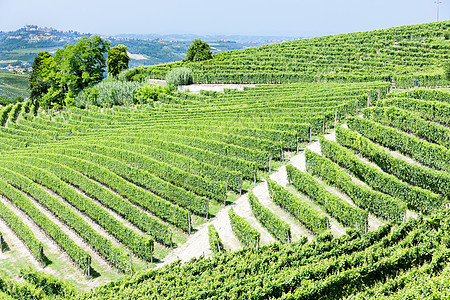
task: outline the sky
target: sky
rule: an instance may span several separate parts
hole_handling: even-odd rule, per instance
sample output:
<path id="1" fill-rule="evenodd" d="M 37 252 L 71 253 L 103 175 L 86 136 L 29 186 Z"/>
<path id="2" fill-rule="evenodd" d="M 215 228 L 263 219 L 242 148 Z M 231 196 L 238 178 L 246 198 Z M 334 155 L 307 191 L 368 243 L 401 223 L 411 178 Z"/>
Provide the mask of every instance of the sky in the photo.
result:
<path id="1" fill-rule="evenodd" d="M 9 31 L 16 30 L 26 25 L 34 25 L 50 27 L 63 30 L 73 30 L 85 33 L 108 35 L 125 34 L 187 34 L 210 35 L 218 34 L 231 35 L 277 35 L 298 37 L 305 36 L 313 36 L 371 30 L 403 25 L 436 22 L 436 0 L 321 0 L 317 1 L 291 0 L 227 0 L 223 1 L 205 0 L 72 0 L 0 0 L 0 31 Z M 441 2 L 439 20 L 450 20 L 450 0 L 437 0 Z"/>

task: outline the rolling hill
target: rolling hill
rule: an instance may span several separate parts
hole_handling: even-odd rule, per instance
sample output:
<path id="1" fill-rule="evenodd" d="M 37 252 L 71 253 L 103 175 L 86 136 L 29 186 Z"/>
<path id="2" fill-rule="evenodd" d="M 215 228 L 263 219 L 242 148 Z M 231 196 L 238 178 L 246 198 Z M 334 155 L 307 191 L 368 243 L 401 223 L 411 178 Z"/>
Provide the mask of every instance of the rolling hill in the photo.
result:
<path id="1" fill-rule="evenodd" d="M 168 70 L 182 65 L 191 69 L 194 73 L 194 82 L 203 83 L 282 83 L 305 82 L 324 82 L 329 81 L 348 82 L 371 81 L 377 80 L 392 81 L 400 87 L 411 87 L 416 80 L 421 85 L 433 85 L 442 83 L 443 63 L 449 59 L 450 40 L 445 39 L 444 35 L 450 27 L 450 21 L 406 26 L 374 31 L 344 34 L 307 39 L 228 52 L 214 55 L 212 60 L 192 63 L 175 63 L 130 70 L 128 77 L 131 79 L 140 74 L 163 79 Z"/>
<path id="2" fill-rule="evenodd" d="M 261 84 L 238 91 L 160 94 L 157 101 L 139 105 L 70 107 L 60 111 L 45 111 L 29 101 L 0 107 L 0 243 L 2 252 L 0 295 L 6 298 L 53 299 L 323 299 L 439 299 L 448 297 L 450 247 L 448 234 L 450 183 L 450 94 L 442 75 L 441 62 L 448 58 L 449 41 L 443 37 L 450 22 L 433 23 L 289 42 L 214 55 L 211 61 L 185 64 L 193 70 L 197 82 L 276 82 L 285 84 Z M 159 77 L 183 62 L 129 70 L 129 78 L 139 75 Z M 414 80 L 434 88 L 402 89 L 414 85 Z"/>

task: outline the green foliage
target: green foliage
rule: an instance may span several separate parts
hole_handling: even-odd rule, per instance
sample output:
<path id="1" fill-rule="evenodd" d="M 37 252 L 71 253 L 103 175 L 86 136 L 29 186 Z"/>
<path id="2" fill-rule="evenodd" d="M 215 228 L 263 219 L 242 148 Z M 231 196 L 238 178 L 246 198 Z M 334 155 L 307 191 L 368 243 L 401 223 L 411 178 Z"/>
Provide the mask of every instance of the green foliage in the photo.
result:
<path id="1" fill-rule="evenodd" d="M 303 201 L 294 195 L 288 192 L 286 189 L 279 185 L 273 180 L 267 179 L 269 193 L 273 201 L 278 205 L 285 209 L 297 218 L 307 229 L 311 230 L 314 234 L 318 235 L 327 230 L 327 218 L 324 214 L 319 212 L 313 207 L 309 204 Z M 280 238 L 284 238 L 283 236 Z"/>
<path id="2" fill-rule="evenodd" d="M 374 189 L 405 201 L 409 207 L 419 212 L 427 214 L 431 213 L 442 205 L 442 200 L 440 196 L 421 188 L 412 186 L 406 183 L 401 181 L 396 177 L 385 173 L 372 166 L 367 164 L 362 161 L 351 151 L 341 146 L 334 142 L 323 139 L 321 142 L 321 150 L 324 155 L 341 166 L 345 168 L 358 178 Z"/>
<path id="3" fill-rule="evenodd" d="M 56 278 L 52 276 L 35 270 L 30 267 L 26 268 L 22 268 L 20 271 L 19 276 L 32 285 L 37 288 L 42 290 L 46 296 L 57 296 L 65 298 L 71 297 L 75 296 L 75 292 L 67 283 Z"/>
<path id="4" fill-rule="evenodd" d="M 423 119 L 416 113 L 394 107 L 372 107 L 363 111 L 364 117 L 385 125 L 391 126 L 405 132 L 412 133 L 416 136 L 429 142 L 438 144 L 450 149 L 450 129 L 444 126 L 442 126 L 434 122 L 427 121 Z"/>
<path id="5" fill-rule="evenodd" d="M 35 58 L 32 67 L 32 72 L 29 78 L 29 83 L 30 99 L 35 101 L 43 95 L 47 93 L 52 83 L 51 78 L 47 78 L 46 73 L 48 72 L 47 67 L 48 69 L 48 62 L 52 59 L 50 54 L 47 52 L 40 52 Z"/>
<path id="6" fill-rule="evenodd" d="M 3 97 L 10 98 L 11 100 L 17 97 L 23 97 L 21 98 L 29 97 L 29 92 L 27 89 L 29 85 L 29 74 L 23 74 L 4 70 L 0 70 L 0 105 L 3 101 L 1 100 Z"/>
<path id="7" fill-rule="evenodd" d="M 108 51 L 107 66 L 108 73 L 113 76 L 117 76 L 121 71 L 126 70 L 128 69 L 128 65 L 130 60 L 127 53 L 127 47 L 123 45 L 119 45 L 114 47 L 113 47 Z"/>
<path id="8" fill-rule="evenodd" d="M 144 84 L 136 89 L 134 98 L 135 96 L 135 98 L 138 104 L 145 104 L 150 102 L 159 100 L 159 95 L 162 94 L 170 95 L 171 93 L 175 91 L 174 87 L 170 85 L 166 86 L 157 85 L 153 86 L 149 84 Z"/>
<path id="9" fill-rule="evenodd" d="M 30 97 L 34 100 L 38 101 L 41 106 L 46 109 L 54 107 L 58 108 L 72 105 L 75 97 L 84 88 L 94 85 L 102 80 L 106 65 L 106 60 L 104 56 L 109 48 L 109 43 L 103 40 L 98 36 L 93 36 L 89 38 L 85 37 L 78 41 L 76 45 L 69 44 L 65 45 L 63 49 L 58 49 L 54 57 L 45 52 L 38 55 L 33 64 L 33 70 L 30 79 Z"/>
<path id="10" fill-rule="evenodd" d="M 133 76 L 144 74 L 153 78 L 163 79 L 171 69 L 186 66 L 193 71 L 195 83 L 285 83 L 308 82 L 357 82 L 380 81 L 391 82 L 393 79 L 397 87 L 412 87 L 415 80 L 419 80 L 420 84 L 428 86 L 445 83 L 442 72 L 442 63 L 447 57 L 450 45 L 441 39 L 442 35 L 448 31 L 449 21 L 406 26 L 387 29 L 328 36 L 316 38 L 297 40 L 283 43 L 216 54 L 212 59 L 201 62 L 193 63 L 189 60 L 181 62 L 148 67 L 133 71 Z"/>
<path id="11" fill-rule="evenodd" d="M 166 78 L 165 76 L 166 84 L 169 85 L 173 85 L 171 86 L 177 87 L 181 85 L 188 85 L 192 83 L 193 83 L 192 71 L 189 69 L 185 67 L 179 67 L 181 68 L 176 68 L 167 73 Z"/>
<path id="12" fill-rule="evenodd" d="M 410 218 L 403 223 L 395 226 L 388 224 L 366 234 L 360 234 L 352 230 L 342 237 L 334 238 L 328 236 L 309 243 L 304 240 L 287 245 L 273 244 L 255 249 L 247 249 L 223 255 L 217 255 L 210 259 L 198 258 L 184 264 L 175 264 L 163 269 L 145 272 L 101 287 L 90 292 L 80 295 L 80 299 L 140 298 L 181 299 L 188 295 L 194 298 L 205 299 L 211 298 L 248 299 L 373 299 L 428 299 L 431 291 L 434 299 L 440 299 L 449 292 L 445 284 L 449 274 L 447 264 L 450 254 L 447 244 L 441 241 L 448 239 L 448 213 L 441 213 L 430 218 Z M 428 287 L 431 281 L 436 283 L 432 290 Z M 405 298 L 405 292 L 412 297 Z"/>
<path id="13" fill-rule="evenodd" d="M 393 93 L 387 94 L 388 98 L 412 98 L 425 100 L 438 101 L 449 103 L 450 103 L 450 93 L 440 90 L 436 89 L 420 88 L 415 88 L 408 90 L 402 91 L 398 93 Z"/>
<path id="14" fill-rule="evenodd" d="M 0 193 L 7 198 L 26 213 L 26 214 L 50 236 L 55 240 L 58 244 L 81 269 L 86 273 L 90 267 L 90 258 L 89 254 L 76 244 L 55 224 L 42 213 L 24 194 L 20 193 L 17 189 L 13 188 L 10 184 L 17 184 L 19 181 L 11 181 L 11 178 L 8 178 L 8 174 L 11 174 L 4 168 L 0 174 L 3 179 L 0 180 Z M 62 205 L 56 198 L 55 201 Z M 31 184 L 28 188 L 32 188 Z"/>
<path id="15" fill-rule="evenodd" d="M 235 214 L 233 208 L 228 209 L 228 213 L 230 220 L 231 227 L 233 232 L 244 247 L 259 247 L 260 233 L 255 229 L 246 221 L 241 217 Z"/>
<path id="16" fill-rule="evenodd" d="M 364 231 L 367 220 L 367 216 L 366 212 L 349 204 L 349 203 L 326 190 L 324 186 L 317 182 L 310 174 L 302 172 L 291 165 L 287 165 L 286 167 L 288 178 L 297 189 L 307 195 L 318 204 L 329 214 L 341 223 L 347 226 L 359 229 L 359 231 Z"/>
<path id="17" fill-rule="evenodd" d="M 74 169 L 64 166 L 64 158 L 59 157 L 60 164 L 47 160 L 36 158 L 32 158 L 34 165 L 44 171 L 50 170 L 61 179 L 81 189 L 92 198 L 96 199 L 105 206 L 112 209 L 120 215 L 145 232 L 156 239 L 159 243 L 170 245 L 170 238 L 168 226 L 157 219 L 146 214 L 119 196 L 102 188 L 100 184 L 94 182 L 85 177 Z M 145 241 L 140 241 L 140 237 L 136 237 L 135 234 L 129 232 L 111 221 L 109 226 L 117 226 L 113 235 L 119 234 L 123 232 L 142 244 L 145 244 Z M 104 214 L 96 207 L 90 207 L 90 204 L 85 204 L 92 212 L 87 213 L 87 215 L 94 214 L 91 218 L 95 221 L 98 217 L 95 213 L 95 210 L 99 216 Z M 30 161 L 30 157 L 18 157 L 17 161 L 25 164 Z M 87 167 L 77 169 L 83 172 Z M 125 235 L 117 238 L 121 240 Z M 47 156 L 52 157 L 50 153 Z M 148 255 L 147 260 L 151 258 Z M 111 218 L 106 216 L 105 219 Z M 134 248 L 131 244 L 129 247 Z M 90 166 L 86 162 L 85 165 Z M 151 254 L 151 250 L 147 255 Z M 77 199 L 82 201 L 82 198 Z M 106 225 L 105 229 L 109 228 Z M 124 243 L 127 244 L 126 240 Z"/>
<path id="18" fill-rule="evenodd" d="M 18 217 L 8 208 L 2 203 L 0 203 L 0 216 L 6 223 L 18 236 L 25 244 L 28 248 L 37 261 L 42 264 L 44 263 L 43 259 L 44 257 L 43 246 L 35 236 L 31 230 L 24 224 L 22 220 Z M 2 249 L 4 249 L 3 246 L 5 245 L 1 245 Z M 4 243 L 3 238 L 1 243 Z"/>
<path id="19" fill-rule="evenodd" d="M 362 208 L 367 209 L 371 212 L 380 217 L 398 222 L 402 222 L 406 212 L 406 206 L 404 202 L 398 199 L 355 183 L 351 180 L 353 179 L 337 165 L 330 160 L 306 148 L 305 154 L 306 160 L 306 164 L 308 171 L 315 175 L 321 176 L 324 179 L 336 185 L 341 190 L 348 194 L 355 204 Z"/>
<path id="20" fill-rule="evenodd" d="M 127 105 L 134 104 L 136 101 L 134 97 L 137 90 L 141 85 L 140 83 L 132 82 L 111 81 L 109 82 L 104 81 L 97 84 L 92 87 L 84 89 L 82 92 L 77 95 L 74 101 L 74 106 L 81 108 L 85 108 L 89 105 L 93 105 L 108 108 L 118 105 Z"/>
<path id="21" fill-rule="evenodd" d="M 421 117 L 427 120 L 432 121 L 438 122 L 445 125 L 450 125 L 450 103 L 445 102 L 445 98 L 434 99 L 434 101 L 406 98 L 398 98 L 394 97 L 394 98 L 385 99 L 379 102 L 377 106 L 393 106 L 418 113 Z"/>
<path id="22" fill-rule="evenodd" d="M 187 52 L 186 57 L 183 61 L 185 61 L 198 62 L 207 60 L 212 59 L 212 53 L 210 49 L 210 46 L 205 42 L 201 41 L 201 39 L 195 39 L 192 43 Z"/>
<path id="23" fill-rule="evenodd" d="M 450 81 L 450 60 L 449 60 L 445 63 L 444 64 L 444 75 L 446 80 L 449 81 Z"/>
<path id="24" fill-rule="evenodd" d="M 216 229 L 215 228 L 212 224 L 208 226 L 208 232 L 209 242 L 211 250 L 214 254 L 225 252 L 225 249 L 223 244 Z"/>
<path id="25" fill-rule="evenodd" d="M 249 203 L 256 218 L 274 237 L 283 243 L 289 243 L 291 239 L 290 226 L 285 222 L 281 220 L 278 216 L 262 205 L 254 194 L 251 191 L 248 196 Z"/>
<path id="26" fill-rule="evenodd" d="M 405 162 L 403 159 L 395 157 L 358 133 L 350 130 L 339 127 L 336 131 L 336 141 L 343 146 L 348 147 L 357 151 L 365 157 L 377 164 L 383 171 L 396 176 L 400 179 L 411 184 L 430 190 L 437 194 L 442 194 L 448 198 L 450 195 L 450 173 L 426 168 L 413 164 Z"/>
<path id="27" fill-rule="evenodd" d="M 430 167 L 448 172 L 450 172 L 450 151 L 445 147 L 427 142 L 410 135 L 397 129 L 385 126 L 370 120 L 352 117 L 348 119 L 348 124 L 349 128 L 382 145 L 391 149 L 396 150 Z"/>

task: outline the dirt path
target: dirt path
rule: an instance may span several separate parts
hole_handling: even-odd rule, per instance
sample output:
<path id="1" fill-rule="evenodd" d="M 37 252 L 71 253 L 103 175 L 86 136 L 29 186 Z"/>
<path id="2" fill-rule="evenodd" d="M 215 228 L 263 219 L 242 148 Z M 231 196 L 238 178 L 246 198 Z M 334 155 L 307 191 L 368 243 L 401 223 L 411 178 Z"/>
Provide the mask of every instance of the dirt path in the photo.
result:
<path id="1" fill-rule="evenodd" d="M 187 85 L 179 86 L 178 89 L 179 92 L 185 91 L 189 90 L 192 93 L 200 93 L 201 90 L 210 91 L 223 92 L 225 88 L 226 89 L 233 89 L 241 91 L 246 87 L 255 87 L 255 85 L 253 84 L 190 84 L 192 85 Z"/>
<path id="2" fill-rule="evenodd" d="M 107 261 L 82 239 L 81 236 L 70 227 L 65 224 L 44 206 L 30 196 L 27 196 L 40 211 L 66 234 L 73 241 L 92 257 L 93 268 L 101 274 L 108 272 L 109 273 L 118 273 L 115 269 L 109 265 Z M 69 257 L 66 253 L 61 250 L 62 254 L 58 258 L 58 260 L 69 261 L 62 265 L 62 269 L 57 270 L 57 278 L 62 276 L 66 278 L 67 263 L 72 265 L 70 269 L 76 269 L 77 274 L 73 274 L 73 278 L 68 277 L 79 283 L 88 287 L 94 287 L 104 283 L 105 279 L 101 276 L 90 280 L 87 280 L 86 278 L 78 268 L 74 266 Z M 46 242 L 45 245 L 49 246 L 53 245 L 59 249 L 56 242 L 52 241 L 53 243 Z M 55 194 L 46 189 L 53 197 Z M 69 203 L 64 202 L 67 206 L 71 207 Z M 57 199 L 61 201 L 61 197 L 57 196 Z"/>
<path id="3" fill-rule="evenodd" d="M 202 255 L 208 256 L 211 255 L 208 238 L 208 225 L 213 224 L 218 232 L 221 239 L 226 249 L 233 251 L 241 248 L 240 243 L 233 234 L 229 220 L 228 214 L 229 206 L 217 213 L 216 217 L 207 223 L 200 226 L 194 234 L 189 237 L 187 242 L 170 253 L 157 267 L 159 267 L 179 259 L 184 263 L 194 257 L 198 257 Z M 269 195 L 266 181 L 262 179 L 262 182 L 253 187 L 251 190 L 264 206 L 277 214 L 291 226 L 292 236 L 293 241 L 299 240 L 302 236 L 306 236 L 309 240 L 313 240 L 313 235 L 301 223 L 288 213 L 272 202 Z M 275 242 L 275 239 L 259 223 L 252 214 L 250 206 L 248 202 L 248 195 L 244 194 L 231 205 L 237 214 L 245 219 L 256 229 L 261 233 L 261 244 L 263 245 Z M 276 182 L 312 205 L 321 210 L 318 206 L 305 196 L 298 193 L 292 185 L 288 184 L 286 170 L 286 166 L 283 166 L 271 173 L 270 178 Z M 289 159 L 289 163 L 302 171 L 305 171 L 305 158 L 304 151 L 301 151 Z M 345 228 L 332 218 L 330 218 L 331 232 L 336 236 L 345 234 Z M 376 229 L 382 222 L 373 216 L 369 216 L 369 229 Z M 317 140 L 307 146 L 308 149 L 320 153 L 320 145 Z M 350 199 L 332 187 L 328 187 L 332 192 L 345 199 L 354 205 Z M 326 135 L 327 139 L 335 140 L 334 132 Z"/>

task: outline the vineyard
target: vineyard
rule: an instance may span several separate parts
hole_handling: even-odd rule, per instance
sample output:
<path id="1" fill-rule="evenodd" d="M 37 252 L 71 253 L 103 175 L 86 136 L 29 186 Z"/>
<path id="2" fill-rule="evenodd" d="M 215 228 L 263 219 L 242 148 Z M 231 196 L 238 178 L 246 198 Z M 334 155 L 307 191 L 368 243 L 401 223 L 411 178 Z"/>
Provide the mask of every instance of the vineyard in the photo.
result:
<path id="1" fill-rule="evenodd" d="M 194 82 L 201 83 L 284 83 L 307 82 L 325 82 L 334 81 L 341 82 L 392 81 L 398 87 L 412 87 L 415 81 L 424 86 L 443 84 L 441 63 L 449 58 L 449 42 L 443 39 L 443 35 L 450 26 L 450 21 L 425 24 L 405 26 L 367 32 L 362 32 L 328 36 L 289 42 L 279 44 L 222 53 L 214 55 L 212 60 L 192 63 L 180 62 L 156 66 L 136 68 L 128 72 L 127 77 L 131 80 L 139 80 L 146 76 L 163 79 L 169 70 L 183 65 L 193 70 L 194 74 Z"/>
<path id="2" fill-rule="evenodd" d="M 447 284 L 450 258 L 448 201 L 450 196 L 450 93 L 447 87 L 404 89 L 418 80 L 420 84 L 433 85 L 446 83 L 437 61 L 448 58 L 450 43 L 442 38 L 442 33 L 450 27 L 449 21 L 291 42 L 215 55 L 211 61 L 190 64 L 198 82 L 247 82 L 291 84 L 262 84 L 239 91 L 164 94 L 152 104 L 105 107 L 89 106 L 85 109 L 70 107 L 60 111 L 44 111 L 29 101 L 0 107 L 0 225 L 1 267 L 5 274 L 1 279 L 0 294 L 5 297 L 31 299 L 50 297 L 89 299 L 204 299 L 368 299 L 448 298 Z M 150 75 L 161 76 L 178 63 L 130 71 L 130 76 Z"/>

